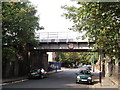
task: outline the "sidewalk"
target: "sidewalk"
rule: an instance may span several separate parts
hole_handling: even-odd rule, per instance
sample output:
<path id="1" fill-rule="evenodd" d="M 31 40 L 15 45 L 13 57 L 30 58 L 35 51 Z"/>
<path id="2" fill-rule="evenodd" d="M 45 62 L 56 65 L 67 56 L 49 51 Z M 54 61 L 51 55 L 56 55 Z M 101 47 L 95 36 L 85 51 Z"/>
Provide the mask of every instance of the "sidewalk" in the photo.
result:
<path id="1" fill-rule="evenodd" d="M 27 76 L 20 76 L 22 77 L 18 77 L 8 78 L 2 79 L 2 83 L 8 83 L 16 81 L 24 80 L 27 79 Z"/>
<path id="2" fill-rule="evenodd" d="M 95 84 L 90 88 L 118 88 L 118 86 L 112 83 L 109 79 L 105 78 L 102 78 L 102 82 L 100 84 L 99 80 L 96 80 L 99 82 Z"/>
<path id="3" fill-rule="evenodd" d="M 22 76 L 20 77 L 16 77 L 10 78 L 2 79 L 2 83 L 6 83 L 17 82 L 15 81 L 19 82 L 17 81 L 23 81 L 28 80 L 28 78 L 27 80 L 28 76 Z M 48 76 L 50 74 L 60 72 L 64 70 L 64 69 L 60 70 L 57 70 L 57 72 L 55 70 L 51 71 L 48 72 Z"/>
<path id="4" fill-rule="evenodd" d="M 118 86 L 118 81 L 119 83 L 118 78 L 116 81 L 116 79 L 112 77 L 108 77 L 108 78 L 113 84 Z"/>
<path id="5" fill-rule="evenodd" d="M 112 82 L 109 78 L 103 77 L 100 84 L 99 79 L 99 77 L 98 76 L 96 77 L 95 75 L 94 80 L 94 85 L 91 85 L 90 88 L 118 88 L 118 85 L 117 84 Z M 100 75 L 97 73 L 96 73 L 96 75 Z"/>

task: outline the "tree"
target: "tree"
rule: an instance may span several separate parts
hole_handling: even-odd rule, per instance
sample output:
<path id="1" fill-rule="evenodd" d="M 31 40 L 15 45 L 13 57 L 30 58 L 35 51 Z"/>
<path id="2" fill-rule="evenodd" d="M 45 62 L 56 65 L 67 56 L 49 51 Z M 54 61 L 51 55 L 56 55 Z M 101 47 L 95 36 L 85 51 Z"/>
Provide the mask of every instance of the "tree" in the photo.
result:
<path id="1" fill-rule="evenodd" d="M 81 32 L 86 31 L 86 34 L 82 37 L 89 37 L 89 39 L 95 41 L 95 46 L 94 44 L 95 49 L 99 51 L 100 50 L 103 52 L 101 53 L 105 53 L 109 56 L 113 57 L 120 58 L 119 56 L 120 50 L 120 6 L 120 2 L 78 2 L 79 7 L 72 6 L 70 7 L 67 6 L 61 7 L 69 11 L 63 14 L 67 17 L 65 18 L 72 20 L 74 23 L 73 27 L 71 28 L 72 30 L 81 31 Z"/>
<path id="2" fill-rule="evenodd" d="M 35 16 L 36 12 L 35 8 L 29 3 L 24 3 L 20 2 L 14 3 L 16 2 L 3 2 L 2 5 L 2 26 L 3 30 L 2 32 L 3 36 L 2 40 L 3 38 L 3 44 L 5 44 L 5 43 L 9 45 L 21 44 L 28 43 L 33 43 L 35 40 L 35 30 L 39 30 L 40 26 L 39 28 L 38 17 Z"/>
<path id="3" fill-rule="evenodd" d="M 39 22 L 38 24 L 39 19 L 36 15 L 37 10 L 35 8 L 30 2 L 2 2 L 2 35 L 3 57 L 3 61 L 1 62 L 5 63 L 9 61 L 16 61 L 18 60 L 24 62 L 23 64 L 29 65 L 28 64 L 27 57 L 29 46 L 30 45 L 36 45 L 37 43 L 37 41 L 35 39 L 35 31 L 40 29 Z"/>
<path id="4" fill-rule="evenodd" d="M 3 37 L 2 38 L 3 43 L 2 41 L 3 46 L 4 45 L 11 46 L 19 50 L 21 46 L 23 48 L 28 44 L 26 43 L 34 44 L 36 42 L 35 37 L 35 30 L 39 30 L 40 27 L 39 26 L 38 20 L 40 19 L 36 16 L 35 17 L 36 12 L 35 8 L 28 2 L 25 3 L 21 2 L 3 2 L 2 5 L 2 33 Z"/>
<path id="5" fill-rule="evenodd" d="M 59 61 L 62 62 L 62 63 L 67 65 L 65 66 L 69 66 L 69 64 L 72 68 L 74 66 L 72 65 L 86 64 L 91 64 L 92 62 L 92 57 L 94 54 L 95 58 L 95 63 L 98 59 L 98 53 L 84 52 L 58 52 L 58 54 L 57 54 L 59 58 L 58 62 Z"/>

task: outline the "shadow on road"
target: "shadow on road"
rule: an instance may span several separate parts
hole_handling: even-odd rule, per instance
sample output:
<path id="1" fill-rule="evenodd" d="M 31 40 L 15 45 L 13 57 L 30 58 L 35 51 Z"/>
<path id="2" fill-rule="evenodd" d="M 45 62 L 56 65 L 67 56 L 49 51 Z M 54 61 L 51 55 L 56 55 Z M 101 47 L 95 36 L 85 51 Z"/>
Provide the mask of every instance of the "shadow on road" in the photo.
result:
<path id="1" fill-rule="evenodd" d="M 93 84 L 95 84 L 99 83 L 99 81 L 94 81 Z"/>

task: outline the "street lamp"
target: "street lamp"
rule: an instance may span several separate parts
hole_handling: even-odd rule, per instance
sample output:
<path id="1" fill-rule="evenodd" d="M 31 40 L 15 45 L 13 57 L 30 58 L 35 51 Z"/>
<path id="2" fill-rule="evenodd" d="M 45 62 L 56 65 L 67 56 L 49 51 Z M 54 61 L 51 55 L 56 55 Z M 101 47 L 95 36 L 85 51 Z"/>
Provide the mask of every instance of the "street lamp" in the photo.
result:
<path id="1" fill-rule="evenodd" d="M 99 58 L 100 62 L 100 67 L 99 78 L 100 84 L 102 80 L 101 81 L 102 77 L 101 69 L 102 71 L 101 66 L 101 62 L 102 62 L 101 58 L 102 58 L 100 54 Z"/>

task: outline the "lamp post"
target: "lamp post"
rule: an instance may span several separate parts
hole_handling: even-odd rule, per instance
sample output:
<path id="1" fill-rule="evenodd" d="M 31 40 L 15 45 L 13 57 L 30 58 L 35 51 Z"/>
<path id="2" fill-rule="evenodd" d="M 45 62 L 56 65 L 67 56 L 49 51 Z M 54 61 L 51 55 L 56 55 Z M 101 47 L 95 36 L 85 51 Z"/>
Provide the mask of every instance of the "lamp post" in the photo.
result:
<path id="1" fill-rule="evenodd" d="M 102 71 L 101 66 L 101 60 L 102 62 L 101 57 L 102 59 L 101 55 L 99 55 L 100 65 L 99 63 L 100 67 L 99 78 L 100 84 L 102 80 L 102 76 L 101 69 Z"/>
<path id="2" fill-rule="evenodd" d="M 95 57 L 93 53 L 92 59 L 93 71 L 94 73 L 94 65 Z"/>

